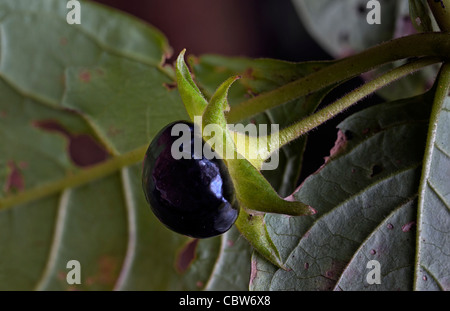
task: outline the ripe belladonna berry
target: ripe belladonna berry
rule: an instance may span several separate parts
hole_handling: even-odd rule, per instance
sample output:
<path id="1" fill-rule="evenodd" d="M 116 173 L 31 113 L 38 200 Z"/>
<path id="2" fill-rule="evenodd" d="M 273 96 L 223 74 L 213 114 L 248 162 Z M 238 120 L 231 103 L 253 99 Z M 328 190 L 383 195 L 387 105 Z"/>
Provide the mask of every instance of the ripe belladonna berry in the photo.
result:
<path id="1" fill-rule="evenodd" d="M 189 122 L 177 121 L 166 126 L 157 134 L 148 147 L 143 165 L 142 183 L 146 198 L 153 212 L 162 223 L 170 229 L 181 234 L 197 238 L 206 238 L 221 234 L 229 230 L 234 223 L 239 213 L 239 206 L 235 194 L 233 183 L 224 161 L 217 156 L 212 159 L 205 158 L 202 151 L 199 155 L 198 148 L 194 148 L 194 140 L 200 141 L 202 150 L 206 142 L 200 137 L 200 131 L 194 131 L 195 125 Z M 178 124 L 189 130 L 190 139 L 180 141 L 183 132 L 171 130 Z M 184 151 L 185 157 L 173 156 L 172 144 L 179 155 Z"/>

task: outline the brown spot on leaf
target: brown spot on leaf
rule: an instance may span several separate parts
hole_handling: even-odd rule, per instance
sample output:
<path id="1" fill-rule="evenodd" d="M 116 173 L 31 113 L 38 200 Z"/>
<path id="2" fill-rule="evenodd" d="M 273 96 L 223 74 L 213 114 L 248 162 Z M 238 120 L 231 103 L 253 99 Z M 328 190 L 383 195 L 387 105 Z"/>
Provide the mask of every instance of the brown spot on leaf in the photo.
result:
<path id="1" fill-rule="evenodd" d="M 337 281 L 344 270 L 347 264 L 347 263 L 339 261 L 333 260 L 329 269 L 325 271 L 324 276 L 329 279 L 335 281 Z"/>
<path id="2" fill-rule="evenodd" d="M 330 270 L 328 271 L 326 271 L 325 274 L 326 277 L 332 279 L 334 275 L 334 272 Z"/>
<path id="3" fill-rule="evenodd" d="M 68 41 L 69 40 L 65 37 L 61 37 L 60 40 L 60 45 L 64 46 L 67 45 Z"/>
<path id="4" fill-rule="evenodd" d="M 87 83 L 90 82 L 91 78 L 91 73 L 89 71 L 85 70 L 84 70 L 82 71 L 81 71 L 79 75 L 79 79 L 83 82 Z"/>
<path id="5" fill-rule="evenodd" d="M 248 67 L 244 72 L 242 75 L 244 78 L 250 79 L 254 79 L 253 73 L 254 71 L 254 69 L 250 67 Z"/>
<path id="6" fill-rule="evenodd" d="M 54 120 L 42 120 L 38 121 L 34 121 L 33 126 L 46 131 L 59 133 L 68 139 L 68 154 L 75 165 L 82 167 L 90 166 L 105 161 L 108 157 L 108 153 L 103 146 L 102 146 L 88 134 L 72 134 L 63 126 L 58 122 Z"/>
<path id="7" fill-rule="evenodd" d="M 96 284 L 105 285 L 113 285 L 116 281 L 120 266 L 117 258 L 111 256 L 105 255 L 98 259 L 97 264 L 97 269 L 94 275 L 87 276 L 85 280 L 86 280 L 85 285 L 91 286 Z"/>
<path id="8" fill-rule="evenodd" d="M 95 283 L 95 279 L 93 277 L 90 277 L 86 278 L 86 285 L 90 286 L 94 284 Z"/>
<path id="9" fill-rule="evenodd" d="M 416 221 L 412 221 L 408 223 L 403 225 L 402 227 L 402 231 L 404 232 L 408 232 L 414 228 L 416 223 L 414 222 Z"/>
<path id="10" fill-rule="evenodd" d="M 180 251 L 178 253 L 176 257 L 175 266 L 176 270 L 180 273 L 184 273 L 189 267 L 194 260 L 196 255 L 196 250 L 198 243 L 199 239 L 192 239 L 184 245 Z"/>
<path id="11" fill-rule="evenodd" d="M 163 83 L 163 85 L 167 90 L 171 91 L 177 88 L 177 84 L 174 82 L 172 83 Z"/>
<path id="12" fill-rule="evenodd" d="M 4 187 L 4 191 L 5 193 L 16 192 L 24 190 L 25 186 L 23 175 L 21 171 L 22 168 L 13 161 L 11 159 L 7 164 L 7 170 L 8 172 L 6 182 Z"/>
<path id="13" fill-rule="evenodd" d="M 98 262 L 99 268 L 96 278 L 97 282 L 101 284 L 114 284 L 115 281 L 117 276 L 116 273 L 118 269 L 119 265 L 118 266 L 118 261 L 116 258 L 109 256 L 102 256 L 99 260 Z"/>
<path id="14" fill-rule="evenodd" d="M 105 149 L 94 140 L 91 136 L 84 134 L 78 135 L 71 136 L 69 146 L 69 153 L 72 160 L 76 165 L 82 167 L 86 167 L 100 163 L 104 161 L 108 158 L 108 154 Z"/>
<path id="15" fill-rule="evenodd" d="M 110 126 L 108 129 L 107 134 L 109 137 L 113 137 L 116 136 L 122 132 L 122 130 L 114 126 Z"/>
<path id="16" fill-rule="evenodd" d="M 59 271 L 57 274 L 57 278 L 62 281 L 63 280 L 65 281 L 67 276 L 67 272 L 63 271 Z"/>

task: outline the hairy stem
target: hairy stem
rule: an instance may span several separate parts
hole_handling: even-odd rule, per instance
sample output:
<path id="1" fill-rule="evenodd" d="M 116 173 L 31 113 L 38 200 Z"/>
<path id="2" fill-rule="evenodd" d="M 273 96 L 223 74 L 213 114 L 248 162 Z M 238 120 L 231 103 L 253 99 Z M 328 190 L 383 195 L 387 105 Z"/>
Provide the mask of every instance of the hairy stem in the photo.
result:
<path id="1" fill-rule="evenodd" d="M 370 70 L 390 62 L 407 58 L 426 56 L 435 56 L 444 60 L 450 56 L 450 33 L 423 33 L 392 40 L 381 44 L 357 54 L 341 60 L 316 72 L 271 91 L 259 95 L 233 107 L 227 115 L 227 122 L 234 123 L 252 116 L 263 111 L 317 91 L 323 88 L 359 75 Z"/>
<path id="2" fill-rule="evenodd" d="M 317 112 L 288 127 L 285 128 L 274 134 L 279 136 L 279 146 L 280 147 L 294 140 L 309 131 L 318 126 L 342 112 L 365 97 L 398 79 L 414 72 L 426 66 L 434 64 L 440 61 L 440 59 L 435 57 L 427 57 L 425 58 L 419 59 L 406 64 L 392 70 L 378 77 L 347 94 L 338 100 Z"/>

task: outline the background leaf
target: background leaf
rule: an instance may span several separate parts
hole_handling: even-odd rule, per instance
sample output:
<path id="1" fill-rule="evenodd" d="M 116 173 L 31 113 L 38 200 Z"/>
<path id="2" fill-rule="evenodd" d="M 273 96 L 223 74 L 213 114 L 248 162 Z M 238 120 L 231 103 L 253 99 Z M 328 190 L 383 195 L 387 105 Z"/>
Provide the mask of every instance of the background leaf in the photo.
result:
<path id="1" fill-rule="evenodd" d="M 421 32 L 438 31 L 437 25 L 433 25 L 433 21 L 435 24 L 435 21 L 431 13 L 426 0 L 409 0 L 409 9 L 410 13 L 411 21 L 416 30 Z"/>
<path id="2" fill-rule="evenodd" d="M 368 0 L 345 0 L 341 1 L 323 0 L 314 1 L 292 0 L 303 24 L 311 36 L 334 58 L 342 58 L 362 51 L 385 41 L 415 33 L 413 22 L 417 17 L 418 10 L 410 10 L 410 5 L 408 0 L 391 1 L 387 0 L 379 0 L 381 24 L 368 24 L 366 18 L 371 9 L 367 8 Z M 439 67 L 434 66 L 403 79 L 397 81 L 377 92 L 377 94 L 388 100 L 393 100 L 422 94 L 431 86 Z M 369 80 L 384 71 L 403 64 L 402 60 L 368 73 L 362 77 Z M 424 20 L 423 12 L 419 12 Z M 411 18 L 410 13 L 415 13 Z M 417 4 L 417 0 L 412 2 Z"/>
<path id="3" fill-rule="evenodd" d="M 339 125 L 340 134 L 328 160 L 320 170 L 306 179 L 294 196 L 317 209 L 318 214 L 312 218 L 288 217 L 273 215 L 266 216 L 266 222 L 271 235 L 290 271 L 276 269 L 258 256 L 253 256 L 251 289 L 292 290 L 413 290 L 416 243 L 415 227 L 417 211 L 417 197 L 428 118 L 431 106 L 432 92 L 422 96 L 378 105 L 354 114 Z M 381 263 L 381 285 L 368 285 L 366 263 L 373 258 Z M 446 260 L 442 256 L 438 260 Z"/>
<path id="4" fill-rule="evenodd" d="M 227 291 L 231 290 L 238 291 L 247 291 L 250 273 L 250 260 L 252 251 L 247 241 L 243 238 L 234 225 L 231 229 L 221 236 L 220 255 L 215 263 L 214 268 L 207 283 L 206 282 L 205 290 L 216 290 Z"/>
<path id="5" fill-rule="evenodd" d="M 368 24 L 366 18 L 370 10 L 366 7 L 368 1 L 362 0 L 352 0 L 336 1 L 326 0 L 310 1 L 292 0 L 295 6 L 302 22 L 313 37 L 323 48 L 335 58 L 341 58 L 350 54 L 353 54 L 384 41 L 392 39 L 395 35 L 397 26 L 396 22 L 399 17 L 408 16 L 408 0 L 394 1 L 379 0 L 380 8 L 381 24 Z M 402 23 L 407 23 L 410 21 L 406 20 Z"/>
<path id="6" fill-rule="evenodd" d="M 162 65 L 170 50 L 166 39 L 159 31 L 122 13 L 87 2 L 82 2 L 82 24 L 69 26 L 66 21 L 66 2 L 53 0 L 28 1 L 6 0 L 0 3 L 1 26 L 0 95 L 0 206 L 9 198 L 32 191 L 48 184 L 70 179 L 75 175 L 105 160 L 119 158 L 137 148 L 145 148 L 155 133 L 168 122 L 188 118 L 177 91 L 170 86 L 174 83 L 174 75 Z M 4 290 L 68 290 L 72 289 L 89 290 L 165 290 L 202 289 L 210 278 L 220 251 L 221 238 L 211 239 L 198 242 L 169 231 L 151 213 L 141 190 L 141 164 L 123 167 L 100 180 L 90 180 L 75 188 L 64 189 L 59 193 L 0 210 L 0 288 Z M 77 260 L 81 263 L 82 285 L 69 285 L 66 281 L 68 260 Z M 241 270 L 237 265 L 233 271 L 243 276 L 249 273 L 249 262 Z"/>

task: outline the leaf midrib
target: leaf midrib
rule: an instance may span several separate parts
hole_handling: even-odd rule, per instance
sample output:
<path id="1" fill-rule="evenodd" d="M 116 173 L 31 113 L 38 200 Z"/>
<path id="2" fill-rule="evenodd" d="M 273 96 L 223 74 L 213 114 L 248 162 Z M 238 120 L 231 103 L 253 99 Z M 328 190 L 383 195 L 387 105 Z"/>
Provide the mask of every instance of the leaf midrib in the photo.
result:
<path id="1" fill-rule="evenodd" d="M 96 180 L 112 174 L 125 167 L 138 163 L 144 159 L 144 156 L 147 149 L 146 145 L 128 152 L 114 157 L 101 163 L 88 168 L 82 169 L 73 174 L 68 175 L 64 177 L 35 187 L 0 199 L 0 211 L 11 207 L 47 197 L 47 196 L 58 193 L 66 189 L 73 188 Z"/>
<path id="2" fill-rule="evenodd" d="M 72 190 L 68 189 L 62 193 L 59 199 L 57 210 L 57 216 L 55 220 L 55 225 L 54 230 L 52 235 L 53 237 L 47 257 L 47 261 L 42 274 L 34 289 L 38 291 L 40 290 L 44 290 L 46 286 L 49 281 L 56 263 L 58 255 L 58 251 L 60 247 L 64 230 L 67 211 L 69 201 Z"/>
<path id="3" fill-rule="evenodd" d="M 125 205 L 128 218 L 126 222 L 128 226 L 127 250 L 122 264 L 122 268 L 113 288 L 115 290 L 123 290 L 126 285 L 127 279 L 129 275 L 132 268 L 137 245 L 136 241 L 137 235 L 137 225 L 136 204 L 133 198 L 131 187 L 130 172 L 130 168 L 123 168 L 121 171 L 121 179 L 122 189 L 124 196 Z"/>
<path id="4" fill-rule="evenodd" d="M 419 198 L 417 214 L 416 256 L 415 261 L 414 283 L 413 288 L 418 290 L 418 280 L 420 273 L 420 269 L 424 267 L 421 263 L 421 252 L 423 241 L 422 232 L 423 216 L 426 208 L 426 204 L 425 200 L 427 189 L 431 187 L 431 191 L 436 192 L 430 181 L 431 172 L 431 168 L 433 164 L 433 154 L 435 153 L 438 125 L 440 117 L 444 110 L 447 114 L 448 112 L 445 107 L 446 99 L 448 97 L 450 86 L 450 63 L 444 63 L 436 80 L 435 96 L 433 102 L 432 112 L 431 113 L 427 138 L 423 161 L 422 174 L 419 189 Z M 437 148 L 440 152 L 442 148 Z M 438 198 L 442 200 L 442 199 L 438 194 Z M 444 151 L 443 155 L 447 155 Z M 448 207 L 446 203 L 444 205 Z"/>

